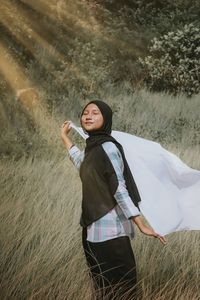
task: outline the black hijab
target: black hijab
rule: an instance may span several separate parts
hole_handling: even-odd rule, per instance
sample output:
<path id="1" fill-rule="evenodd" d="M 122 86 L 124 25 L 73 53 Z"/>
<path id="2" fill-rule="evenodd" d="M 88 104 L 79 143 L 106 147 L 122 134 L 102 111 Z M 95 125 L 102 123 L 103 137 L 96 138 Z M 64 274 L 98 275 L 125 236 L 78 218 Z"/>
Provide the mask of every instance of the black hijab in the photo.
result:
<path id="1" fill-rule="evenodd" d="M 125 180 L 127 189 L 132 200 L 135 205 L 139 208 L 138 204 L 141 200 L 137 187 L 131 172 L 129 166 L 125 157 L 124 151 L 122 146 L 115 138 L 111 136 L 112 128 L 112 117 L 113 113 L 112 110 L 108 104 L 101 100 L 93 100 L 86 104 L 86 105 L 83 109 L 81 115 L 82 116 L 84 111 L 88 105 L 92 103 L 96 105 L 98 107 L 102 114 L 104 121 L 102 127 L 96 130 L 90 131 L 86 131 L 83 127 L 81 123 L 81 125 L 85 133 L 89 135 L 90 136 L 86 139 L 86 143 L 85 154 L 86 154 L 94 147 L 103 143 L 107 141 L 112 141 L 116 145 L 120 152 L 122 156 L 124 164 L 124 173 L 123 173 Z"/>

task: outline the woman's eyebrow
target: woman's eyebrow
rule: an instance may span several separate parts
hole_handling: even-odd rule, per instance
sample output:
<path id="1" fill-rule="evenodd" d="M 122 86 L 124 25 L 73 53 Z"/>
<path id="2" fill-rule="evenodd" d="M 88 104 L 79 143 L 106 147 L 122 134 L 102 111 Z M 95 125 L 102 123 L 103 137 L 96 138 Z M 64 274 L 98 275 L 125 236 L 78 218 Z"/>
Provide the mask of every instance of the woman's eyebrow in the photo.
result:
<path id="1" fill-rule="evenodd" d="M 100 111 L 97 109 L 92 109 L 92 111 Z M 84 111 L 84 112 L 88 112 L 88 109 L 87 109 L 85 110 Z"/>

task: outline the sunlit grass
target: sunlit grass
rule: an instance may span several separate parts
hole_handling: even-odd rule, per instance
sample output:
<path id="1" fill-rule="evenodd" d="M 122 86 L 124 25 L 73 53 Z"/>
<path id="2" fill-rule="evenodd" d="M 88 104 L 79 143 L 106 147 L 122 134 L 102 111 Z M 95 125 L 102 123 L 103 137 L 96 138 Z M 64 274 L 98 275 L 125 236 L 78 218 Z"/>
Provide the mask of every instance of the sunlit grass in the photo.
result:
<path id="1" fill-rule="evenodd" d="M 16 161 L 1 161 L 1 198 L 0 210 L 1 252 L 0 256 L 1 270 L 1 298 L 7 299 L 90 299 L 91 290 L 86 265 L 81 246 L 81 234 L 79 223 L 81 196 L 81 186 L 78 174 L 67 157 L 67 153 L 63 152 L 63 159 L 52 159 L 45 158 L 36 160 L 32 158 Z M 194 299 L 198 299 L 199 287 L 199 232 L 184 232 L 168 235 L 168 245 L 164 246 L 157 240 L 146 237 L 137 231 L 136 237 L 132 244 L 136 258 L 138 271 L 140 292 L 142 299 Z"/>

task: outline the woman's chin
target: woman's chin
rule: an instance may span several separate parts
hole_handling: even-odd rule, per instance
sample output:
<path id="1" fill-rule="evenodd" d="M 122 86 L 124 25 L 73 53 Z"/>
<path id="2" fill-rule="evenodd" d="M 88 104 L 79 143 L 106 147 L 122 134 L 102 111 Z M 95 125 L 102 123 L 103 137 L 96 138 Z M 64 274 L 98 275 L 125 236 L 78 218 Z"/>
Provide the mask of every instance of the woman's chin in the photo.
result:
<path id="1" fill-rule="evenodd" d="M 84 126 L 84 129 L 87 131 L 92 131 L 96 129 L 91 125 L 92 126 L 88 125 L 90 126 L 86 125 L 88 126 Z"/>

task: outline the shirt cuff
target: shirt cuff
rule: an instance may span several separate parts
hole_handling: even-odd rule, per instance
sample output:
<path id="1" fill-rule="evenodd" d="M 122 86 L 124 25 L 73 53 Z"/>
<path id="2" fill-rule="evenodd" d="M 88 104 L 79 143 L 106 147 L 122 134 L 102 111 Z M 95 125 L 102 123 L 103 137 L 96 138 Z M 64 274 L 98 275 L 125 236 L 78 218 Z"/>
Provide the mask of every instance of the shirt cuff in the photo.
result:
<path id="1" fill-rule="evenodd" d="M 140 216 L 141 214 L 139 212 L 138 214 L 130 216 L 128 219 L 130 220 L 134 217 Z"/>
<path id="2" fill-rule="evenodd" d="M 140 213 L 139 209 L 135 206 L 134 205 L 133 209 L 129 209 L 131 208 L 123 210 L 124 213 L 127 219 L 129 219 L 133 217 L 139 216 L 140 214 Z"/>

